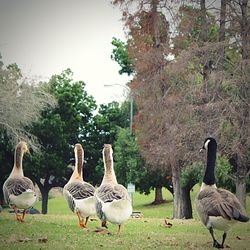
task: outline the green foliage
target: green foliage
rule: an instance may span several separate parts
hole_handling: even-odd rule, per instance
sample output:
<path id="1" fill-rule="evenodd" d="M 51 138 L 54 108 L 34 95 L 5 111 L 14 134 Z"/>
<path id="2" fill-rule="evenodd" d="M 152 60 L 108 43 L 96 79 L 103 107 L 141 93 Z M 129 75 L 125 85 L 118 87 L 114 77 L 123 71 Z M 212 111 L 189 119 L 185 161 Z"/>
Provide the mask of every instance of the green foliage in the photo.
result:
<path id="1" fill-rule="evenodd" d="M 195 183 L 200 183 L 202 182 L 203 174 L 204 176 L 202 164 L 201 162 L 196 162 L 186 167 L 181 170 L 181 183 L 182 187 L 188 186 L 190 182 Z"/>
<path id="2" fill-rule="evenodd" d="M 54 75 L 49 82 L 51 93 L 58 99 L 58 104 L 56 108 L 48 108 L 42 112 L 42 116 L 40 120 L 33 125 L 32 132 L 39 138 L 42 148 L 40 153 L 36 153 L 31 156 L 29 167 L 29 173 L 33 179 L 39 182 L 42 177 L 45 181 L 44 183 L 48 185 L 47 188 L 55 186 L 63 186 L 66 180 L 65 177 L 69 176 L 66 166 L 70 158 L 74 156 L 73 148 L 75 143 L 79 142 L 84 144 L 84 141 L 91 128 L 91 120 L 93 111 L 96 109 L 96 105 L 92 97 L 87 95 L 85 88 L 85 84 L 81 81 L 73 83 L 71 70 L 67 69 L 60 75 Z"/>
<path id="3" fill-rule="evenodd" d="M 231 192 L 235 192 L 235 185 L 236 177 L 234 173 L 233 172 L 233 168 L 230 164 L 228 160 L 224 157 L 219 155 L 217 158 L 216 163 L 216 169 L 215 173 L 216 177 L 216 183 L 218 187 L 224 188 L 230 190 Z"/>
<path id="4" fill-rule="evenodd" d="M 232 167 L 226 158 L 220 155 L 218 155 L 216 162 L 215 174 L 216 180 L 216 185 L 219 187 L 227 189 L 233 192 L 235 192 L 235 183 L 236 179 L 234 176 L 233 169 Z M 181 185 L 183 186 L 187 186 L 190 182 L 197 183 L 201 184 L 203 179 L 205 168 L 203 163 L 201 162 L 196 162 L 182 169 L 181 174 Z"/>
<path id="5" fill-rule="evenodd" d="M 128 127 L 128 103 L 124 103 L 121 107 L 118 102 L 112 102 L 105 105 L 104 104 L 100 105 L 98 112 L 93 118 L 93 127 L 90 134 L 88 136 L 88 141 L 86 147 L 88 148 L 87 155 L 91 154 L 89 163 L 90 163 L 92 169 L 89 173 L 89 179 L 93 180 L 94 184 L 100 184 L 103 176 L 103 171 L 104 171 L 103 167 L 102 150 L 104 144 L 114 144 L 115 142 L 119 127 Z"/>
<path id="6" fill-rule="evenodd" d="M 0 158 L 1 166 L 0 170 L 1 174 L 0 175 L 0 205 L 2 205 L 3 199 L 3 195 L 2 188 L 3 184 L 9 175 L 13 166 L 14 162 L 14 150 L 5 131 L 1 130 L 0 131 Z"/>
<path id="7" fill-rule="evenodd" d="M 146 165 L 145 162 L 140 154 L 139 148 L 135 137 L 131 136 L 130 132 L 128 128 L 124 129 L 120 128 L 118 133 L 117 138 L 114 149 L 115 169 L 118 181 L 126 186 L 129 182 L 134 183 L 137 190 L 146 194 L 149 194 L 151 190 L 157 187 L 167 187 L 170 189 L 171 182 L 166 178 L 168 174 L 165 170 L 152 168 Z"/>
<path id="8" fill-rule="evenodd" d="M 202 33 L 201 27 L 202 19 L 200 15 L 200 10 L 190 5 L 186 5 L 180 7 L 181 20 L 179 25 L 178 28 L 179 35 L 178 35 L 173 39 L 175 47 L 178 50 L 184 50 L 188 49 L 191 44 L 194 43 L 198 43 L 202 42 L 201 39 L 201 31 Z M 214 16 L 207 12 L 207 23 L 208 41 L 210 42 L 214 42 L 218 41 L 219 30 L 219 26 L 217 24 Z"/>
<path id="9" fill-rule="evenodd" d="M 134 71 L 132 62 L 128 55 L 127 44 L 126 44 L 119 39 L 113 37 L 111 44 L 115 47 L 112 52 L 111 59 L 114 60 L 120 65 L 121 69 L 119 70 L 119 74 L 121 74 L 125 73 L 129 75 L 131 75 Z"/>

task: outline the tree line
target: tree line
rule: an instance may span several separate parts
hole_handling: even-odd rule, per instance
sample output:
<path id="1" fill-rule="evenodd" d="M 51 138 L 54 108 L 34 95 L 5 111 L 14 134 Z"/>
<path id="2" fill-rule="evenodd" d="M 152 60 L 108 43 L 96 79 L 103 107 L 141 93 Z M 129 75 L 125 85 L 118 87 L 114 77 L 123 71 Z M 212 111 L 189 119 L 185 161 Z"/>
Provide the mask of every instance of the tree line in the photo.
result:
<path id="1" fill-rule="evenodd" d="M 227 160 L 230 167 L 224 166 L 224 174 L 230 176 L 225 184 L 230 184 L 231 188 L 235 190 L 240 201 L 245 207 L 246 201 L 247 184 L 249 189 L 249 159 L 250 153 L 249 148 L 249 96 L 250 68 L 249 64 L 250 36 L 249 0 L 231 0 L 211 1 L 207 0 L 189 1 L 167 1 L 157 0 L 145 1 L 113 0 L 113 4 L 122 10 L 125 29 L 127 33 L 126 45 L 129 59 L 128 64 L 133 70 L 133 79 L 129 84 L 138 109 L 135 119 L 134 131 L 136 135 L 140 151 L 147 164 L 156 169 L 160 167 L 171 172 L 174 194 L 174 218 L 192 218 L 190 191 L 198 181 L 198 173 L 202 167 L 201 162 L 203 158 L 197 153 L 200 143 L 208 136 L 214 136 L 218 139 L 222 161 Z"/>
<path id="2" fill-rule="evenodd" d="M 0 133 L 0 151 L 1 171 L 0 180 L 1 194 L 0 199 L 3 204 L 2 185 L 10 173 L 13 166 L 14 156 L 14 148 L 18 141 L 23 140 L 27 141 L 31 148 L 31 154 L 24 157 L 24 172 L 39 188 L 42 198 L 42 213 L 46 214 L 48 210 L 49 191 L 54 187 L 63 187 L 71 175 L 72 169 L 68 167 L 70 159 L 74 157 L 73 148 L 76 143 L 81 143 L 85 149 L 84 179 L 96 186 L 100 184 L 103 174 L 102 150 L 104 142 L 114 145 L 115 155 L 115 166 L 119 181 L 125 185 L 132 181 L 141 192 L 149 193 L 151 188 L 159 187 L 159 183 L 150 179 L 149 171 L 145 167 L 134 137 L 131 137 L 129 130 L 129 104 L 127 100 L 122 104 L 115 102 L 100 105 L 98 111 L 95 99 L 86 92 L 84 81 L 73 81 L 73 72 L 69 69 L 64 70 L 61 74 L 52 76 L 48 82 L 42 82 L 22 77 L 21 71 L 16 64 L 5 66 L 1 62 L 0 77 L 0 100 L 1 104 Z M 162 193 L 158 199 L 162 200 Z"/>
<path id="3" fill-rule="evenodd" d="M 146 193 L 155 187 L 156 194 L 155 203 L 162 201 L 162 187 L 167 187 L 174 196 L 173 218 L 192 218 L 190 191 L 201 180 L 204 158 L 198 154 L 199 147 L 206 136 L 214 136 L 218 139 L 220 155 L 217 162 L 217 183 L 236 192 L 241 202 L 245 206 L 246 193 L 249 189 L 249 74 L 249 2 L 244 0 L 213 2 L 203 0 L 199 1 L 137 1 L 138 5 L 130 6 L 131 1 L 116 0 L 111 2 L 123 9 L 123 17 L 128 39 L 125 43 L 115 38 L 111 41 L 114 47 L 111 58 L 121 66 L 120 74 L 132 75 L 133 79 L 129 84 L 134 101 L 133 135 L 129 130 L 129 99 L 120 105 L 114 102 L 100 106 L 98 110 L 94 98 L 85 91 L 85 83 L 81 81 L 75 82 L 72 78 L 73 73 L 69 68 L 58 75 L 53 75 L 48 82 L 36 83 L 23 79 L 17 65 L 1 66 L 0 82 L 1 86 L 0 99 L 2 110 L 0 123 L 1 127 L 0 156 L 2 166 L 0 180 L 1 186 L 13 164 L 13 146 L 20 139 L 26 139 L 35 151 L 25 159 L 25 172 L 38 186 L 42 195 L 42 212 L 47 214 L 48 194 L 52 187 L 64 186 L 72 171 L 67 166 L 69 159 L 73 157 L 73 147 L 76 142 L 81 143 L 85 150 L 84 178 L 95 186 L 99 184 L 102 176 L 103 166 L 101 152 L 104 143 L 110 143 L 114 145 L 115 168 L 119 182 L 125 185 L 130 182 L 135 183 L 137 190 Z"/>

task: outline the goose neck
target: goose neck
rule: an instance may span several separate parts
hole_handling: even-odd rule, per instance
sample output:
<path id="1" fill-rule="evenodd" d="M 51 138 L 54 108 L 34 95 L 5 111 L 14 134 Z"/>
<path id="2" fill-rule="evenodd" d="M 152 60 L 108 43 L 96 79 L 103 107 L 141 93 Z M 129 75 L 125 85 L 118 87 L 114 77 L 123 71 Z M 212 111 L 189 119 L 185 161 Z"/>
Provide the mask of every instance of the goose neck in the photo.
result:
<path id="1" fill-rule="evenodd" d="M 21 147 L 17 147 L 15 151 L 14 160 L 14 164 L 11 174 L 11 176 L 24 176 L 23 172 L 23 168 L 22 164 L 24 152 L 22 151 Z"/>
<path id="2" fill-rule="evenodd" d="M 207 162 L 206 169 L 203 181 L 206 185 L 214 185 L 215 183 L 215 168 L 216 156 L 217 146 L 218 145 L 214 144 L 209 147 L 208 146 L 207 158 Z"/>
<path id="3" fill-rule="evenodd" d="M 103 179 L 102 184 L 105 183 L 110 183 L 117 184 L 117 181 L 113 166 L 113 162 L 111 161 L 107 161 L 106 159 L 106 163 L 105 161 L 104 166 L 105 170 Z"/>
<path id="4" fill-rule="evenodd" d="M 75 149 L 75 168 L 73 173 L 71 177 L 71 179 L 78 179 L 82 180 L 83 178 L 82 179 L 83 171 L 83 151 L 81 149 L 77 149 L 76 151 Z"/>

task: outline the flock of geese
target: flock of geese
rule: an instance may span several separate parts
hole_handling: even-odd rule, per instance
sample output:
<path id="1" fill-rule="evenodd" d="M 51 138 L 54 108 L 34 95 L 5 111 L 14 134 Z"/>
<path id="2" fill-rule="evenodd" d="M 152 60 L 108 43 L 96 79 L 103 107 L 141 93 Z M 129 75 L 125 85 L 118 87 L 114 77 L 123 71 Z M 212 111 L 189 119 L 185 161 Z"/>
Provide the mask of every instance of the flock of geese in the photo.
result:
<path id="1" fill-rule="evenodd" d="M 117 182 L 113 164 L 113 152 L 111 144 L 105 144 L 102 152 L 104 165 L 104 174 L 101 185 L 97 188 L 83 180 L 84 151 L 81 144 L 77 143 L 74 148 L 75 158 L 75 168 L 70 179 L 63 189 L 63 194 L 72 212 L 76 214 L 78 218 L 80 227 L 86 228 L 89 217 L 97 215 L 101 222 L 102 227 L 107 227 L 107 221 L 118 225 L 118 233 L 120 233 L 121 227 L 130 217 L 132 213 L 131 201 L 126 188 Z M 215 180 L 215 169 L 217 146 L 216 140 L 210 137 L 205 139 L 204 143 L 200 151 L 207 150 L 207 161 L 206 168 L 201 188 L 195 200 L 196 209 L 201 221 L 208 228 L 213 240 L 213 247 L 218 248 L 223 248 L 227 233 L 231 226 L 237 222 L 246 222 L 250 219 L 246 216 L 246 211 L 234 194 L 224 189 L 216 187 Z M 37 198 L 32 181 L 23 174 L 22 162 L 24 153 L 29 152 L 26 142 L 20 141 L 16 147 L 14 158 L 14 165 L 11 173 L 3 185 L 3 190 L 5 202 L 14 210 L 17 221 L 24 222 L 26 210 L 36 204 Z M 219 243 L 214 236 L 214 228 L 223 231 L 222 243 Z M 18 209 L 24 209 L 20 215 Z"/>

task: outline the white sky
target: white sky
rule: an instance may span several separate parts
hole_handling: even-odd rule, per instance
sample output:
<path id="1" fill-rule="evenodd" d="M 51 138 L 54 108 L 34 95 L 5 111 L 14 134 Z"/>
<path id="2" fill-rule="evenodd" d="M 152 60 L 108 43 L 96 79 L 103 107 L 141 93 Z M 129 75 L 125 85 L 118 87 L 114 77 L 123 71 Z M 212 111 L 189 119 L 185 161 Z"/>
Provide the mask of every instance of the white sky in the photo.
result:
<path id="1" fill-rule="evenodd" d="M 48 79 L 54 74 L 60 74 L 64 69 L 69 68 L 74 72 L 74 80 L 83 80 L 86 84 L 86 91 L 95 98 L 98 104 L 111 102 L 112 100 L 121 101 L 124 97 L 125 93 L 125 89 L 120 86 L 108 87 L 104 87 L 104 84 L 120 84 L 125 85 L 129 78 L 126 76 L 120 76 L 118 72 L 120 68 L 118 64 L 110 58 L 113 47 L 111 44 L 112 36 L 125 41 L 125 36 L 123 30 L 123 25 L 121 19 L 121 12 L 110 4 L 110 0 L 0 0 L 0 51 L 4 64 L 17 63 L 23 73 L 29 76 L 35 76 L 44 79 Z"/>

